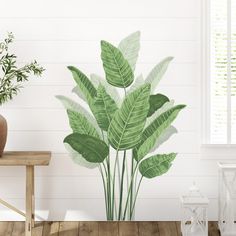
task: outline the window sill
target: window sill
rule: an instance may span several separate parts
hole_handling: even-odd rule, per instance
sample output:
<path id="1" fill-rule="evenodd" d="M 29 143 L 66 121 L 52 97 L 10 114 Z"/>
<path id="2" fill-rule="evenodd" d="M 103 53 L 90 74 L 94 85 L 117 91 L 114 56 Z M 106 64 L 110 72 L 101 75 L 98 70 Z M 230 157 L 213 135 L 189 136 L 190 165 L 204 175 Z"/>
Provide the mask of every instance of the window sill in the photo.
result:
<path id="1" fill-rule="evenodd" d="M 211 160 L 232 160 L 236 161 L 236 144 L 202 144 L 201 146 L 200 155 L 202 159 Z"/>

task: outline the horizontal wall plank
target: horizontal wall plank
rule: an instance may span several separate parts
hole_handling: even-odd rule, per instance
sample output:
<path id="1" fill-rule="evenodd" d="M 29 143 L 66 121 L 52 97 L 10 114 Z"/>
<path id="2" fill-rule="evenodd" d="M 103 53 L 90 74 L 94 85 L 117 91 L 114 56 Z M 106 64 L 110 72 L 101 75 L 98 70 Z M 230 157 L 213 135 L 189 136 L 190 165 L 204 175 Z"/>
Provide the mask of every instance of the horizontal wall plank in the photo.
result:
<path id="1" fill-rule="evenodd" d="M 92 221 L 105 220 L 105 214 L 104 199 L 51 199 L 37 200 L 36 198 L 36 214 L 37 218 L 41 220 L 43 219 L 57 221 L 64 221 L 62 220 L 71 221 L 81 221 L 83 220 L 88 221 Z M 156 221 L 160 220 L 171 221 L 178 221 L 182 219 L 182 212 L 180 206 L 180 202 L 178 198 L 172 199 L 168 198 L 166 199 L 139 199 L 137 202 L 135 214 L 136 214 L 135 220 L 140 221 Z M 6 221 L 6 219 L 13 220 L 25 220 L 20 216 L 10 211 L 6 211 L 6 209 L 1 206 L 0 209 L 0 221 Z M 217 199 L 210 199 L 209 208 L 209 220 L 213 221 L 217 220 Z M 25 199 L 9 199 L 10 202 L 18 207 L 23 210 L 24 210 Z"/>
<path id="2" fill-rule="evenodd" d="M 64 95 L 78 101 L 78 97 L 70 92 L 74 86 L 27 86 L 18 94 L 17 99 L 14 99 L 1 107 L 2 112 L 6 108 L 47 108 L 55 109 L 62 108 L 61 102 L 54 97 L 57 95 Z M 177 105 L 179 103 L 188 105 L 189 108 L 195 108 L 199 105 L 197 99 L 198 90 L 194 87 L 188 87 L 190 86 L 184 87 L 163 87 L 159 86 L 157 90 L 159 93 L 163 93 L 171 99 L 174 99 Z M 83 105 L 83 103 L 80 99 L 80 104 Z"/>
<path id="3" fill-rule="evenodd" d="M 6 146 L 6 150 L 26 150 L 30 151 L 39 150 L 39 151 L 44 150 L 49 150 L 53 152 L 65 152 L 65 148 L 63 142 L 64 138 L 69 134 L 68 132 L 56 131 L 14 131 L 9 131 L 8 136 L 8 141 Z M 200 134 L 196 134 L 196 132 L 180 132 L 176 135 L 173 135 L 168 141 L 161 146 L 159 150 L 163 152 L 168 152 L 171 150 L 180 153 L 200 153 L 200 142 L 199 140 Z"/>
<path id="4" fill-rule="evenodd" d="M 96 168 L 92 169 L 88 169 L 73 162 L 69 154 L 65 153 L 52 153 L 52 158 L 49 166 L 45 167 L 37 167 L 35 171 L 37 177 L 49 177 L 66 176 L 64 177 L 71 176 L 69 177 L 75 176 L 79 177 L 90 176 L 100 176 L 99 170 Z M 211 161 L 203 161 L 199 160 L 199 154 L 186 154 L 178 153 L 177 157 L 168 175 L 179 176 L 216 176 L 216 163 Z M 5 177 L 23 177 L 25 174 L 25 167 L 0 167 L 0 176 Z"/>
<path id="5" fill-rule="evenodd" d="M 42 199 L 46 198 L 51 199 L 86 199 L 103 198 L 103 189 L 101 177 L 95 176 L 75 177 L 77 176 L 58 176 L 56 177 L 36 177 L 36 181 L 35 183 L 36 187 L 35 194 L 36 198 Z M 218 180 L 217 176 L 174 176 L 175 182 L 172 175 L 168 174 L 152 179 L 144 179 L 140 188 L 139 197 L 141 199 L 174 198 L 188 193 L 189 189 L 192 185 L 195 181 L 197 185 L 200 188 L 202 193 L 211 198 L 216 198 L 218 195 Z M 25 183 L 24 177 L 1 177 L 0 181 L 1 191 L 1 198 L 23 198 L 25 194 L 24 182 Z"/>
<path id="6" fill-rule="evenodd" d="M 30 61 L 34 58 L 38 60 L 42 64 L 50 62 L 71 63 L 101 63 L 100 54 L 100 42 L 88 41 L 72 41 L 68 43 L 67 41 L 16 41 L 11 48 L 18 56 L 20 61 Z M 198 56 L 200 55 L 198 51 L 198 42 L 186 41 L 141 41 L 141 47 L 139 57 L 139 62 L 144 63 L 156 63 L 162 59 L 167 56 L 171 56 L 175 57 L 176 62 L 185 63 L 183 62 L 192 63 L 197 62 Z"/>
<path id="7" fill-rule="evenodd" d="M 71 130 L 69 124 L 67 113 L 65 109 L 38 109 L 8 109 L 1 111 L 1 115 L 2 115 L 6 118 L 8 125 L 8 129 L 11 131 L 65 131 L 70 132 Z M 180 116 L 176 119 L 175 123 L 175 127 L 180 131 L 199 131 L 198 121 L 199 109 L 193 109 L 186 107 L 186 109 L 182 111 Z"/>
<path id="8" fill-rule="evenodd" d="M 200 159 L 200 153 L 190 153 L 184 154 L 179 152 L 167 176 L 192 176 L 190 177 L 199 176 L 218 176 L 218 169 L 217 160 L 212 160 Z M 71 157 L 66 153 L 52 153 L 52 159 L 48 167 L 40 167 L 36 168 L 36 177 L 44 177 L 71 176 L 69 177 L 75 176 L 79 177 L 90 176 L 100 176 L 98 169 L 88 169 L 84 167 L 80 166 L 72 161 Z M 25 168 L 21 167 L 0 167 L 0 176 L 5 177 L 23 177 L 25 174 Z M 170 147 L 169 152 L 173 150 Z"/>
<path id="9" fill-rule="evenodd" d="M 14 19 L 1 19 L 0 37 L 2 38 L 6 33 L 10 31 L 14 32 L 15 40 L 27 40 L 25 41 L 34 40 L 48 40 L 52 41 L 65 40 L 88 40 L 99 41 L 102 39 L 118 42 L 123 38 L 139 29 L 141 32 L 141 39 L 144 40 L 185 40 L 183 41 L 192 40 L 198 40 L 199 30 L 199 19 L 186 19 L 182 18 L 178 19 L 167 19 L 169 18 L 161 19 L 162 18 L 156 19 L 113 19 L 75 19 L 67 18 L 69 19 L 51 18 L 47 19 L 29 18 L 24 18 L 16 20 Z M 112 29 L 117 29 L 122 28 L 122 32 L 116 30 L 111 34 L 109 30 L 112 24 Z"/>
<path id="10" fill-rule="evenodd" d="M 132 0 L 128 1 L 122 0 L 117 2 L 108 0 L 97 1 L 89 0 L 86 1 L 70 0 L 69 5 L 67 0 L 53 0 L 49 1 L 45 0 L 38 1 L 24 0 L 20 2 L 16 1 L 13 7 L 13 2 L 9 1 L 4 1 L 1 5 L 3 9 L 11 9 L 11 11 L 6 11 L 2 12 L 1 17 L 32 17 L 30 18 L 39 17 L 60 17 L 86 17 L 90 18 L 97 17 L 103 17 L 101 18 L 110 17 L 128 18 L 137 17 L 139 18 L 148 17 L 200 17 L 200 0 L 181 0 L 177 1 L 169 0 L 161 1 L 163 0 L 151 0 L 147 2 Z"/>
<path id="11" fill-rule="evenodd" d="M 160 82 L 160 85 L 167 86 L 174 86 L 178 87 L 183 86 L 197 86 L 199 82 L 199 76 L 198 64 L 184 63 L 185 64 L 176 63 L 176 60 L 174 59 L 169 66 L 168 69 L 163 78 Z M 32 75 L 30 81 L 24 84 L 25 86 L 32 85 L 39 85 L 56 86 L 56 85 L 60 86 L 69 85 L 74 86 L 75 84 L 70 72 L 67 68 L 67 66 L 72 64 L 54 63 L 56 64 L 44 64 L 44 68 L 46 69 L 43 73 L 43 77 L 35 79 Z M 88 76 L 93 73 L 99 75 L 105 79 L 104 71 L 101 63 L 89 64 L 91 63 L 85 64 L 73 64 L 72 65 L 77 67 L 84 72 Z M 157 63 L 137 63 L 135 74 L 136 76 L 142 74 L 145 79 L 151 70 Z"/>

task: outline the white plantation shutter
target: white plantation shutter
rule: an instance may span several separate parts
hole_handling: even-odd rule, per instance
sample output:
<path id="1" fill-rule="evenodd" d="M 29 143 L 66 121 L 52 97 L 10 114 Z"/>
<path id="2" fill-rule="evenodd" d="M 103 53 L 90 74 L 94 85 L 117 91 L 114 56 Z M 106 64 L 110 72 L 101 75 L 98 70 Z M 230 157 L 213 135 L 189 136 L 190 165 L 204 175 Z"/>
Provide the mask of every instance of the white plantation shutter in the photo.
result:
<path id="1" fill-rule="evenodd" d="M 210 103 L 209 110 L 210 114 L 209 119 L 209 142 L 213 144 L 236 144 L 236 0 L 211 0 L 209 5 L 210 9 L 209 14 L 210 14 L 209 21 L 210 19 L 209 30 L 209 57 L 210 61 L 209 65 L 210 69 L 209 73 L 210 77 Z"/>
<path id="2" fill-rule="evenodd" d="M 231 4 L 232 4 L 232 21 L 231 25 L 232 31 L 232 37 L 231 41 L 232 47 L 231 66 L 231 81 L 232 83 L 231 92 L 232 97 L 231 95 L 232 104 L 231 102 L 232 108 L 232 143 L 236 143 L 236 0 L 233 0 Z"/>

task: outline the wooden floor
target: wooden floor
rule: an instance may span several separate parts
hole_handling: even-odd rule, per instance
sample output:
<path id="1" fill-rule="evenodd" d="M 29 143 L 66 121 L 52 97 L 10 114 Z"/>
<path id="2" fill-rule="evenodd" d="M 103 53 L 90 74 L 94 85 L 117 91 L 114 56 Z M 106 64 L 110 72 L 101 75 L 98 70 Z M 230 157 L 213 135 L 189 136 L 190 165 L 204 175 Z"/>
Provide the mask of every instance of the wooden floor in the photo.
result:
<path id="1" fill-rule="evenodd" d="M 37 223 L 35 229 L 34 227 L 33 236 L 153 236 L 180 236 L 180 222 L 45 222 L 43 223 Z M 24 236 L 24 222 L 0 222 L 0 236 Z M 218 236 L 220 235 L 218 231 L 216 222 L 209 222 L 209 236 Z"/>

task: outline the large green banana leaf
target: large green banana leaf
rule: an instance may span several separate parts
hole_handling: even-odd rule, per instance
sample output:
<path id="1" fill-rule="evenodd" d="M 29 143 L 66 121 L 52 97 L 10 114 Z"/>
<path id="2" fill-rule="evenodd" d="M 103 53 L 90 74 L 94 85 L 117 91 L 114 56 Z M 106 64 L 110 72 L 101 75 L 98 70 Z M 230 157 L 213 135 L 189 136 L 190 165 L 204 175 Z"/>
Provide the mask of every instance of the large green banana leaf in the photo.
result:
<path id="1" fill-rule="evenodd" d="M 107 131 L 113 116 L 118 108 L 115 102 L 111 97 L 112 96 L 108 95 L 104 87 L 105 86 L 99 85 L 97 91 L 97 95 L 94 99 L 93 105 L 92 106 L 92 110 L 97 122 L 101 129 Z"/>
<path id="2" fill-rule="evenodd" d="M 71 110 L 79 113 L 84 115 L 84 116 L 87 120 L 96 130 L 96 131 L 100 136 L 101 138 L 101 134 L 99 126 L 98 126 L 96 121 L 90 112 L 89 112 L 83 107 L 79 104 L 71 99 L 65 96 L 59 95 L 57 95 L 56 98 L 61 101 L 66 110 Z"/>
<path id="3" fill-rule="evenodd" d="M 168 140 L 169 140 L 170 137 L 175 134 L 179 132 L 177 130 L 174 126 L 170 125 L 160 136 L 157 140 L 155 144 L 151 150 L 149 151 L 152 152 L 156 151 L 156 149 L 157 149 L 164 143 Z"/>
<path id="4" fill-rule="evenodd" d="M 170 169 L 171 165 L 171 163 L 175 158 L 177 154 L 178 153 L 171 153 L 169 154 L 160 154 L 152 156 L 142 161 L 139 166 L 139 170 L 142 176 L 146 177 L 147 178 L 153 178 L 157 176 L 163 175 L 165 173 Z"/>
<path id="5" fill-rule="evenodd" d="M 65 148 L 69 154 L 69 155 L 73 161 L 75 163 L 81 166 L 85 167 L 89 169 L 93 169 L 99 166 L 99 163 L 95 163 L 89 162 L 83 158 L 83 156 L 72 148 L 69 144 L 65 143 L 64 144 Z"/>
<path id="6" fill-rule="evenodd" d="M 162 107 L 165 103 L 169 101 L 169 98 L 167 96 L 160 94 L 156 94 L 154 95 L 150 95 L 149 101 L 150 105 L 149 111 L 148 113 L 148 117 L 150 116 L 156 111 Z"/>
<path id="7" fill-rule="evenodd" d="M 125 38 L 120 42 L 118 47 L 119 49 L 122 53 L 129 63 L 133 71 L 135 70 L 136 63 L 138 58 L 138 54 L 140 49 L 140 31 L 138 31 L 131 34 Z"/>
<path id="8" fill-rule="evenodd" d="M 67 112 L 69 119 L 70 126 L 72 129 L 74 133 L 86 134 L 94 137 L 99 138 L 99 135 L 95 128 L 93 126 L 87 119 L 84 115 L 78 112 L 71 110 L 67 110 Z"/>
<path id="9" fill-rule="evenodd" d="M 153 92 L 160 81 L 165 73 L 167 69 L 170 62 L 171 61 L 173 60 L 173 57 L 167 57 L 155 66 L 148 75 L 145 81 L 146 82 L 151 84 L 151 92 Z"/>
<path id="10" fill-rule="evenodd" d="M 134 91 L 127 95 L 122 104 L 120 109 L 116 112 L 110 124 L 108 131 L 108 138 L 110 143 L 115 149 L 119 150 L 123 150 L 132 148 L 140 142 L 140 138 L 144 127 L 149 107 L 150 84 L 145 84 L 140 87 Z"/>
<path id="11" fill-rule="evenodd" d="M 152 116 L 148 117 L 147 121 L 146 122 L 145 127 L 146 127 L 152 123 L 156 118 L 160 116 L 160 115 L 173 107 L 174 107 L 175 100 L 174 102 L 174 100 L 170 100 L 169 102 L 164 103 L 162 107 L 157 110 Z"/>
<path id="12" fill-rule="evenodd" d="M 177 116 L 180 111 L 181 110 L 186 106 L 184 105 L 178 105 L 163 113 L 159 116 L 147 127 L 145 129 L 142 134 L 140 143 L 133 151 L 133 155 L 136 160 L 139 161 L 148 154 L 155 144 L 157 140 L 166 129 L 167 129 Z"/>
<path id="13" fill-rule="evenodd" d="M 64 139 L 64 143 L 68 143 L 72 148 L 80 154 L 89 162 L 95 163 L 99 163 L 103 162 L 106 157 L 107 157 L 109 153 L 109 149 L 105 142 L 99 139 L 92 136 L 91 136 L 85 134 L 73 133 L 69 135 Z"/>
<path id="14" fill-rule="evenodd" d="M 118 92 L 116 87 L 112 86 L 110 86 L 110 84 L 105 80 L 107 79 L 105 79 L 100 76 L 96 74 L 91 74 L 90 77 L 91 81 L 94 85 L 96 88 L 97 89 L 100 84 L 103 85 L 107 93 L 108 94 L 113 98 L 117 105 L 120 105 L 121 103 L 121 98 L 119 93 Z"/>
<path id="15" fill-rule="evenodd" d="M 78 91 L 82 92 L 83 97 L 85 97 L 89 105 L 93 100 L 93 99 L 96 95 L 96 90 L 92 83 L 90 81 L 87 76 L 78 69 L 77 68 L 72 66 L 68 66 L 68 68 L 72 73 L 73 77 L 75 81 L 79 87 L 80 90 Z"/>
<path id="16" fill-rule="evenodd" d="M 101 41 L 101 50 L 102 50 L 101 54 L 101 58 L 103 62 L 103 67 L 106 75 L 106 79 L 108 83 L 116 87 L 125 88 L 127 87 L 133 82 L 134 76 L 132 69 L 128 62 L 124 57 L 121 51 L 117 48 L 111 44 L 105 41 Z"/>

